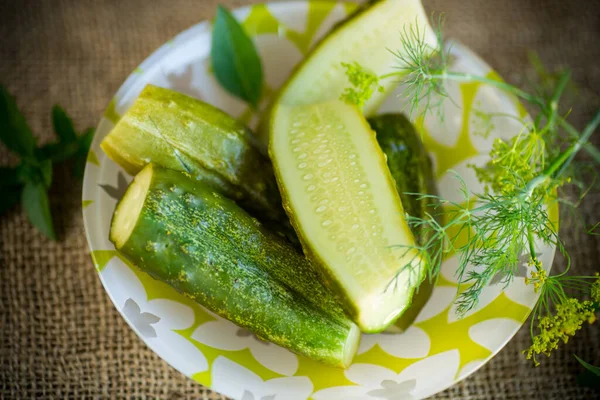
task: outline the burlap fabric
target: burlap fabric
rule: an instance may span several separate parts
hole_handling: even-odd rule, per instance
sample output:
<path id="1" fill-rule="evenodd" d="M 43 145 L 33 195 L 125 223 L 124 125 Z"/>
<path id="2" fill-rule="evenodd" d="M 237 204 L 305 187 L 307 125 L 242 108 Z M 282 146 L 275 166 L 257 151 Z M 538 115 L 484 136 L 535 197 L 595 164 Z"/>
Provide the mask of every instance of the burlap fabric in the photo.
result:
<path id="1" fill-rule="evenodd" d="M 220 399 L 224 398 L 182 376 L 147 348 L 127 326 L 105 294 L 89 257 L 81 216 L 81 185 L 63 168 L 56 173 L 51 194 L 53 215 L 60 241 L 52 242 L 41 237 L 29 224 L 19 206 L 0 219 L 0 398 L 105 398 Z M 35 133 L 43 142 L 51 137 L 50 108 L 55 102 L 64 105 L 81 129 L 96 124 L 108 102 L 128 74 L 157 47 L 182 30 L 214 14 L 217 0 L 110 0 L 104 1 L 74 0 L 18 1 L 0 1 L 0 80 L 17 98 Z M 475 50 L 511 81 L 519 81 L 527 69 L 526 52 L 534 48 L 549 65 L 570 65 L 581 88 L 580 95 L 583 105 L 575 110 L 576 121 L 580 126 L 598 106 L 597 96 L 600 85 L 600 4 L 596 1 L 505 0 L 501 1 L 423 0 L 429 10 L 444 10 L 447 15 L 446 31 Z M 497 399 L 589 399 L 599 396 L 591 390 L 578 387 L 575 380 L 581 369 L 571 355 L 575 353 L 592 362 L 600 364 L 600 331 L 598 324 L 581 330 L 576 339 L 558 351 L 539 368 L 533 368 L 519 353 L 530 341 L 525 327 L 492 361 L 471 377 L 434 398 Z M 575 233 L 567 229 L 562 232 L 571 250 L 574 268 L 582 274 L 598 270 L 600 239 Z M 600 197 L 592 194 L 581 209 L 588 225 L 597 222 Z M 4 149 L 0 149 L 0 166 L 15 161 Z M 249 0 L 222 0 L 229 8 L 247 4 Z"/>

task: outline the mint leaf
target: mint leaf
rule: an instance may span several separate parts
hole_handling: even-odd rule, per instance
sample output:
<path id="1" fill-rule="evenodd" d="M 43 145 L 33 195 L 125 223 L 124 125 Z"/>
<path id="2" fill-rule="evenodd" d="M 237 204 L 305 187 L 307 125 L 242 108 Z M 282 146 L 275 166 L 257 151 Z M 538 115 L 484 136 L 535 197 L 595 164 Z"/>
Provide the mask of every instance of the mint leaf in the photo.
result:
<path id="1" fill-rule="evenodd" d="M 54 230 L 51 216 L 48 196 L 46 188 L 42 182 L 30 182 L 25 185 L 22 195 L 22 205 L 27 215 L 29 220 L 39 231 L 52 240 L 56 240 L 56 236 Z"/>
<path id="2" fill-rule="evenodd" d="M 74 142 L 77 138 L 76 133 L 71 120 L 62 108 L 58 105 L 54 105 L 52 109 L 52 120 L 54 128 L 55 133 L 59 138 L 61 142 Z"/>
<path id="3" fill-rule="evenodd" d="M 87 160 L 88 153 L 94 136 L 95 131 L 94 128 L 88 128 L 78 139 L 78 144 L 79 146 L 75 158 L 73 170 L 73 175 L 80 178 L 83 177 Z"/>
<path id="4" fill-rule="evenodd" d="M 43 179 L 40 173 L 38 166 L 30 164 L 31 163 L 22 162 L 17 168 L 18 179 L 20 183 L 24 184 L 30 182 L 41 182 Z"/>
<path id="5" fill-rule="evenodd" d="M 36 145 L 35 140 L 27 123 L 24 117 L 20 111 L 14 99 L 7 91 L 4 86 L 0 85 L 0 139 L 8 148 L 22 157 L 31 159 L 34 158 L 34 153 Z"/>
<path id="6" fill-rule="evenodd" d="M 9 187 L 20 186 L 21 182 L 18 168 L 4 167 L 0 167 L 0 188 L 5 188 Z"/>
<path id="7" fill-rule="evenodd" d="M 248 36 L 242 27 L 227 9 L 219 4 L 213 28 L 211 53 L 212 67 L 218 81 L 230 93 L 246 101 L 256 109 L 261 98 L 263 83 L 263 74 L 261 62 L 253 42 Z"/>
<path id="8" fill-rule="evenodd" d="M 58 142 L 54 143 L 47 144 L 38 149 L 38 158 L 44 160 L 50 160 L 55 163 L 67 161 L 70 158 L 77 152 L 78 148 L 78 142 Z"/>
<path id="9" fill-rule="evenodd" d="M 46 188 L 49 188 L 51 184 L 52 180 L 52 162 L 49 160 L 45 160 L 40 163 L 40 170 L 43 181 L 44 184 Z"/>
<path id="10" fill-rule="evenodd" d="M 18 203 L 21 196 L 22 186 L 14 186 L 12 187 L 4 187 L 2 190 L 2 194 L 0 197 L 0 216 L 10 209 Z"/>
<path id="11" fill-rule="evenodd" d="M 579 361 L 580 365 L 581 364 L 589 371 L 591 372 L 598 377 L 600 377 L 600 367 L 597 367 L 592 365 L 581 359 L 576 355 L 573 356 Z"/>
<path id="12" fill-rule="evenodd" d="M 43 183 L 46 188 L 50 186 L 52 179 L 52 162 L 49 160 L 43 160 L 38 162 L 32 163 L 23 162 L 16 168 L 17 180 L 20 184 L 35 183 Z"/>

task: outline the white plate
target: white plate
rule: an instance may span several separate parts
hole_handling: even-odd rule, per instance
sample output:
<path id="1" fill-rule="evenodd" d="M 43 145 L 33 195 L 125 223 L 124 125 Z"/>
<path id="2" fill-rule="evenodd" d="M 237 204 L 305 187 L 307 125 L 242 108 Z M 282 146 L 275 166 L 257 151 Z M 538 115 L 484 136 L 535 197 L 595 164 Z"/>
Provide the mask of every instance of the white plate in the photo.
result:
<path id="1" fill-rule="evenodd" d="M 125 263 L 117 254 L 108 239 L 109 225 L 115 205 L 131 178 L 102 153 L 99 144 L 147 83 L 175 89 L 213 104 L 252 125 L 257 121 L 244 103 L 227 94 L 217 83 L 209 68 L 211 24 L 203 22 L 179 34 L 157 50 L 132 73 L 115 95 L 98 126 L 88 159 L 83 187 L 83 214 L 91 253 L 104 287 L 117 308 L 132 328 L 148 346 L 179 371 L 204 385 L 233 398 L 246 400 L 293 399 L 388 399 L 423 398 L 434 394 L 465 378 L 496 354 L 516 332 L 526 319 L 537 298 L 531 287 L 524 284 L 525 265 L 510 286 L 495 284 L 485 289 L 479 307 L 462 319 L 456 319 L 452 303 L 457 289 L 455 276 L 456 258 L 450 258 L 444 262 L 441 280 L 412 328 L 403 334 L 364 335 L 353 365 L 346 370 L 327 367 L 257 339 Z M 477 83 L 452 84 L 447 87 L 455 102 L 444 103 L 446 117 L 442 123 L 434 115 L 419 124 L 434 162 L 440 191 L 445 198 L 460 200 L 456 180 L 447 170 L 451 168 L 459 172 L 473 191 L 482 189 L 468 165 L 485 163 L 493 138 L 515 135 L 521 127 L 506 116 L 495 118 L 492 126 L 487 126 L 474 110 L 525 116 L 517 100 Z M 277 89 L 316 41 L 354 8 L 355 4 L 299 1 L 257 5 L 236 10 L 234 14 L 254 37 L 263 62 L 268 88 Z M 455 44 L 453 69 L 479 74 L 494 74 L 489 66 L 460 44 Z M 393 95 L 382 107 L 382 111 L 400 111 L 402 102 Z M 542 265 L 551 265 L 555 249 L 540 246 Z"/>

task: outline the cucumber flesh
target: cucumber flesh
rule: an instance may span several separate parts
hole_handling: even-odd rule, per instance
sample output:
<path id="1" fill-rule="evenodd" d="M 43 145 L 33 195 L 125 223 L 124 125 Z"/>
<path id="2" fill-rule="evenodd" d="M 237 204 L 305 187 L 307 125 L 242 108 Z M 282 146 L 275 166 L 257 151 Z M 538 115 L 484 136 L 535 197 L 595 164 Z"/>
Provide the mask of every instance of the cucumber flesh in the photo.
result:
<path id="1" fill-rule="evenodd" d="M 402 50 L 402 43 L 400 33 L 403 29 L 418 28 L 425 42 L 434 48 L 437 40 L 429 24 L 420 0 L 384 0 L 375 2 L 351 16 L 323 39 L 299 67 L 279 94 L 279 101 L 287 105 L 303 105 L 324 102 L 338 99 L 349 83 L 341 63 L 357 63 L 379 76 L 393 72 L 403 66 L 390 50 Z M 381 103 L 396 86 L 397 82 L 388 79 L 381 83 L 385 89 L 381 92 L 376 91 L 364 107 L 363 111 L 367 116 L 375 113 Z"/>
<path id="2" fill-rule="evenodd" d="M 253 332 L 258 336 L 298 353 L 331 365 L 347 368 L 355 354 L 361 332 L 344 314 L 332 295 L 320 282 L 306 259 L 297 253 L 288 243 L 265 230 L 257 220 L 249 216 L 233 202 L 194 180 L 187 174 L 154 166 L 150 163 L 136 177 L 116 208 L 111 227 L 110 238 L 118 250 L 135 265 L 156 279 L 168 284 L 217 314 Z"/>
<path id="3" fill-rule="evenodd" d="M 262 117 L 257 132 L 258 138 L 263 144 L 268 144 L 270 133 L 270 116 L 273 108 L 280 102 L 287 105 L 304 105 L 329 101 L 339 99 L 349 82 L 341 63 L 357 63 L 379 76 L 391 73 L 404 66 L 389 50 L 403 50 L 400 33 L 403 29 L 418 28 L 424 42 L 433 49 L 437 46 L 437 39 L 430 26 L 420 0 L 382 0 L 372 1 L 361 7 L 346 19 L 336 25 L 332 29 L 315 47 L 296 69 Z M 384 90 L 374 92 L 363 108 L 363 113 L 368 116 L 375 114 L 386 97 L 396 88 L 397 82 L 391 78 L 380 82 Z"/>
<path id="4" fill-rule="evenodd" d="M 274 106 L 271 124 L 270 153 L 286 210 L 306 253 L 310 257 L 328 285 L 333 288 L 343 300 L 347 312 L 364 332 L 381 332 L 410 306 L 413 290 L 423 281 L 425 269 L 417 253 L 402 247 L 414 244 L 414 238 L 404 218 L 404 211 L 383 154 L 376 141 L 375 136 L 359 109 L 339 101 L 292 107 L 281 104 Z"/>
<path id="5" fill-rule="evenodd" d="M 148 194 L 154 171 L 152 165 L 149 164 L 148 167 L 143 169 L 134 179 L 126 191 L 119 203 L 115 211 L 111 225 L 110 239 L 115 245 L 117 249 L 122 248 L 129 239 L 133 233 L 143 208 L 145 199 Z"/>
<path id="6" fill-rule="evenodd" d="M 410 307 L 391 325 L 386 330 L 386 332 L 393 333 L 400 333 L 404 332 L 412 325 L 427 302 L 430 298 L 433 291 L 434 285 L 429 279 L 425 278 L 419 287 L 415 290 Z"/>

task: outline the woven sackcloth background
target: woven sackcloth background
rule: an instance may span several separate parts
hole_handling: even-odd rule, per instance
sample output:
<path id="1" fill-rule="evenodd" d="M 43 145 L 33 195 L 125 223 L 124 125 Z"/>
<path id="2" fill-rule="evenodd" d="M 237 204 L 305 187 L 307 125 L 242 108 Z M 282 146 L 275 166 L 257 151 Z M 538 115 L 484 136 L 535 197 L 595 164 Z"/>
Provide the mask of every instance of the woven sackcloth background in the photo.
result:
<path id="1" fill-rule="evenodd" d="M 60 399 L 101 398 L 224 399 L 183 376 L 159 358 L 129 329 L 106 295 L 90 260 L 81 215 L 81 185 L 64 169 L 57 170 L 51 193 L 51 205 L 60 241 L 54 243 L 43 238 L 30 226 L 19 205 L 0 218 L 0 398 L 53 398 Z M 42 142 L 52 137 L 49 111 L 56 102 L 66 108 L 80 129 L 96 124 L 114 93 L 134 68 L 157 47 L 187 27 L 214 15 L 218 0 L 0 0 L 0 80 L 16 97 L 35 133 Z M 588 0 L 470 0 L 423 0 L 428 10 L 446 11 L 446 32 L 470 46 L 510 81 L 519 82 L 528 71 L 527 51 L 534 48 L 549 66 L 570 65 L 579 87 L 580 105 L 572 115 L 579 128 L 599 106 L 600 70 L 600 3 Z M 596 365 L 600 364 L 600 330 L 598 325 L 585 327 L 575 338 L 536 369 L 519 354 L 528 344 L 528 331 L 526 327 L 488 364 L 465 381 L 437 395 L 435 399 L 596 399 L 599 394 L 576 385 L 576 376 L 582 369 L 572 357 L 573 352 Z M 599 269 L 600 238 L 576 234 L 563 226 L 563 233 L 578 273 L 591 273 Z M 588 226 L 599 220 L 600 196 L 590 195 L 581 210 Z M 0 166 L 16 161 L 0 147 Z M 251 0 L 219 0 L 231 8 L 246 4 Z"/>

